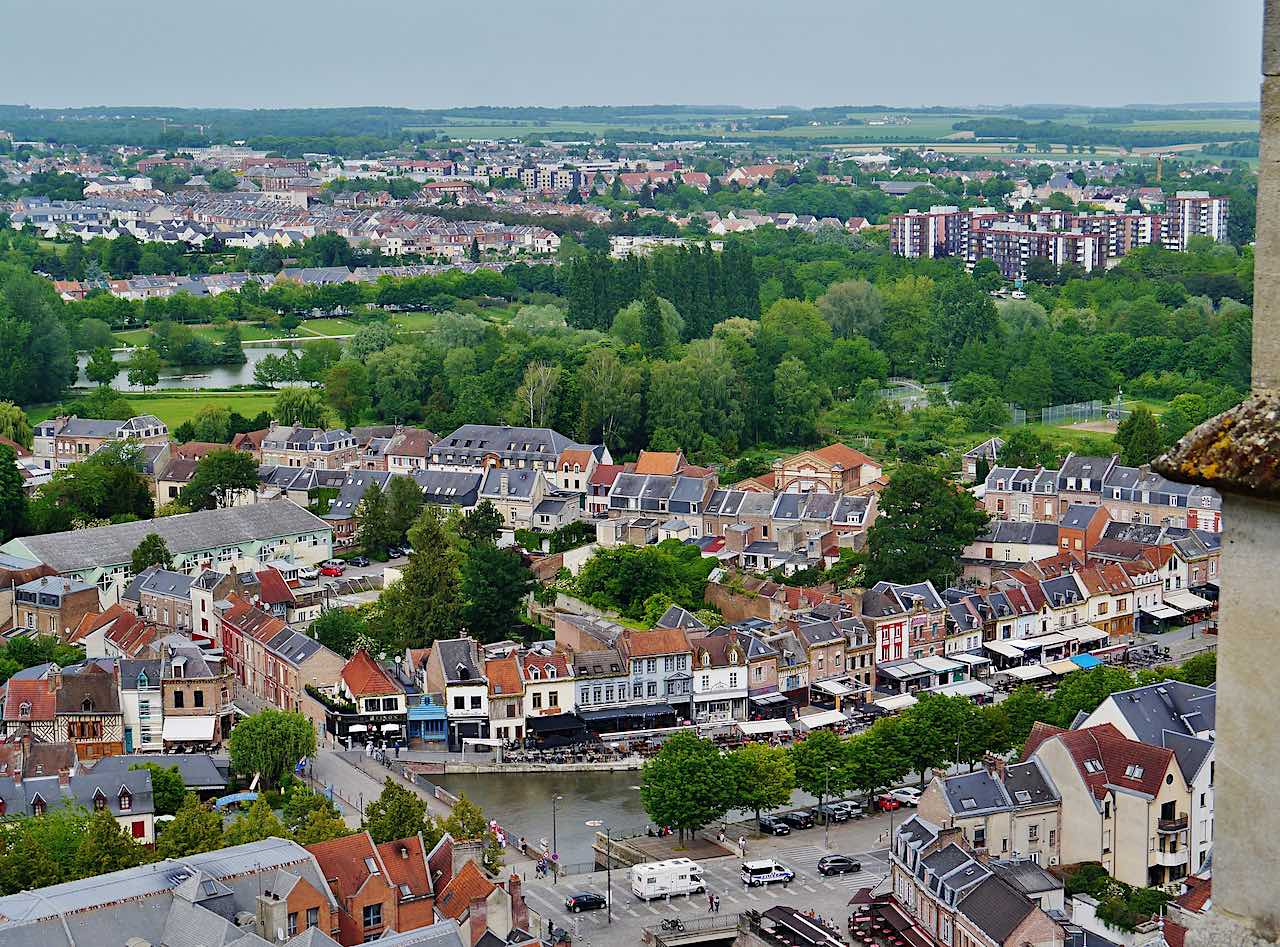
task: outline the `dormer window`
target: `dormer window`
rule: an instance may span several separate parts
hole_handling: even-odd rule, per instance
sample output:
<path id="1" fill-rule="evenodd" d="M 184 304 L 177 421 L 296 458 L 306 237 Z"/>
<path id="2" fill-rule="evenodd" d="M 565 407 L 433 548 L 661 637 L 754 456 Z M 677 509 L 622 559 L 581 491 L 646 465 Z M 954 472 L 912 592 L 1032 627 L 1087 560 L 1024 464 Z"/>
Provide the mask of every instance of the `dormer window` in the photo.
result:
<path id="1" fill-rule="evenodd" d="M 93 712 L 95 707 L 93 699 L 90 697 L 85 697 L 81 703 L 82 712 L 89 713 Z"/>
<path id="2" fill-rule="evenodd" d="M 703 668 L 709 668 L 711 663 L 711 658 L 708 652 L 704 652 L 702 656 L 702 664 Z"/>
<path id="3" fill-rule="evenodd" d="M 33 798 L 32 807 L 33 814 L 38 817 L 43 816 L 46 811 L 46 805 L 43 799 L 38 795 Z"/>
<path id="4" fill-rule="evenodd" d="M 132 802 L 131 795 L 126 788 L 122 787 L 119 796 L 119 807 L 121 812 L 126 812 L 130 811 Z"/>
<path id="5" fill-rule="evenodd" d="M 31 704 L 27 701 L 23 701 L 19 707 L 19 718 L 29 718 L 31 715 Z"/>
<path id="6" fill-rule="evenodd" d="M 149 686 L 149 679 L 145 671 L 141 671 L 138 676 L 137 681 L 137 688 L 144 689 Z"/>
<path id="7" fill-rule="evenodd" d="M 555 679 L 556 675 L 556 669 L 552 665 L 547 665 L 545 669 L 546 675 L 548 679 Z"/>
<path id="8" fill-rule="evenodd" d="M 730 664 L 735 665 L 739 664 L 739 657 L 738 652 L 734 651 L 729 651 L 729 658 Z"/>
<path id="9" fill-rule="evenodd" d="M 528 673 L 531 680 L 535 680 L 535 681 L 540 679 L 540 672 L 538 668 L 534 666 L 530 666 L 528 669 Z"/>
<path id="10" fill-rule="evenodd" d="M 93 797 L 93 807 L 95 811 L 101 811 L 106 808 L 107 802 L 105 795 L 101 789 L 97 789 Z"/>

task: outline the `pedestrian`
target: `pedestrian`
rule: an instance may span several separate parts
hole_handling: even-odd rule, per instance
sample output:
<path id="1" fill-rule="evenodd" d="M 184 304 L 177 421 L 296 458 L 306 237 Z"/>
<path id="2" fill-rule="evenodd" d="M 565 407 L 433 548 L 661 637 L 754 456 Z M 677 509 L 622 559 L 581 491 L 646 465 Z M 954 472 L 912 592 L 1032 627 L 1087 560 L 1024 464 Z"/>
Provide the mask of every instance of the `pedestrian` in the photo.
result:
<path id="1" fill-rule="evenodd" d="M 745 836 L 740 836 L 738 840 L 738 844 L 740 851 L 741 857 L 745 857 L 747 850 L 747 845 L 746 841 Z"/>
<path id="2" fill-rule="evenodd" d="M 788 888 L 790 879 L 790 875 L 784 875 L 783 880 L 783 887 L 785 891 Z"/>
<path id="3" fill-rule="evenodd" d="M 707 892 L 708 908 L 708 913 L 713 913 L 714 911 L 715 899 L 713 893 Z"/>
<path id="4" fill-rule="evenodd" d="M 719 895 L 714 896 L 714 908 L 713 913 L 720 913 L 721 899 Z"/>
<path id="5" fill-rule="evenodd" d="M 395 743 L 395 755 L 396 759 L 400 759 L 400 753 L 402 744 L 400 740 Z"/>

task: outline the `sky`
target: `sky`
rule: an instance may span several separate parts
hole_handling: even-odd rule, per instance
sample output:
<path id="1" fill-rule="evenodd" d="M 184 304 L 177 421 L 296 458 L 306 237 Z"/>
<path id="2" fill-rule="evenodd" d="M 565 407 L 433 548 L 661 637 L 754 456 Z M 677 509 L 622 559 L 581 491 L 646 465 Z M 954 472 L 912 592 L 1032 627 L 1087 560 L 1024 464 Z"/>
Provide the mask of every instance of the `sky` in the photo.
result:
<path id="1" fill-rule="evenodd" d="M 473 105 L 726 104 L 750 106 L 874 104 L 903 106 L 1050 103 L 1099 105 L 1257 100 L 1263 0 L 690 0 L 523 0 L 252 0 L 90 3 L 86 0 L 1 0 L 0 5 L 0 102 L 44 106 L 135 105 L 274 107 L 381 105 L 432 108 Z"/>

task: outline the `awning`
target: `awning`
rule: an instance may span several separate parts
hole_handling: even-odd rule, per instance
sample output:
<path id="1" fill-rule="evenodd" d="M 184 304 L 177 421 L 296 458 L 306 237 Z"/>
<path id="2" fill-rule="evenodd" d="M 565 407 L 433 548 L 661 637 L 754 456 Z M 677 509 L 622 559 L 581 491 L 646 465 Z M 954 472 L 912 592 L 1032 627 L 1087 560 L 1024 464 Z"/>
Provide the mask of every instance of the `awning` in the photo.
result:
<path id="1" fill-rule="evenodd" d="M 1095 656 L 1090 654 L 1080 654 L 1069 659 L 1083 669 L 1090 669 L 1101 665 L 1105 662 Z"/>
<path id="2" fill-rule="evenodd" d="M 971 668 L 992 663 L 989 658 L 973 654 L 965 653 L 959 653 L 951 656 L 954 660 L 970 666 Z"/>
<path id="3" fill-rule="evenodd" d="M 676 711 L 670 704 L 660 703 L 655 703 L 603 709 L 596 711 L 581 711 L 580 718 L 588 722 L 597 722 L 629 718 L 654 718 L 667 715 L 675 715 Z"/>
<path id="4" fill-rule="evenodd" d="M 366 732 L 368 728 L 362 724 L 356 724 L 348 726 L 348 733 L 359 732 Z"/>
<path id="5" fill-rule="evenodd" d="M 906 661 L 895 664 L 885 664 L 876 666 L 876 673 L 885 675 L 896 680 L 905 680 L 918 677 L 929 676 L 932 672 L 921 664 L 913 661 Z"/>
<path id="6" fill-rule="evenodd" d="M 748 697 L 750 702 L 759 705 L 764 706 L 787 702 L 788 698 L 783 694 L 779 692 L 771 692 L 771 693 Z"/>
<path id="7" fill-rule="evenodd" d="M 982 681 L 970 680 L 941 686 L 931 690 L 932 693 L 948 696 L 956 696 L 971 697 L 984 696 L 992 693 L 993 688 Z"/>
<path id="8" fill-rule="evenodd" d="M 526 721 L 529 733 L 572 732 L 583 729 L 583 721 L 576 713 L 561 713 L 556 715 L 528 717 Z"/>
<path id="9" fill-rule="evenodd" d="M 1047 668 L 1041 665 L 1034 664 L 1028 665 L 1018 666 L 1006 669 L 1002 672 L 1018 680 L 1027 681 L 1048 677 L 1053 673 Z"/>
<path id="10" fill-rule="evenodd" d="M 912 694 L 901 694 L 892 696 L 875 702 L 877 706 L 885 710 L 892 711 L 897 711 L 905 709 L 914 705 L 919 702 Z"/>
<path id="11" fill-rule="evenodd" d="M 185 717 L 166 716 L 162 732 L 164 741 L 212 741 L 216 722 L 213 717 L 199 716 Z"/>
<path id="12" fill-rule="evenodd" d="M 1143 606 L 1139 609 L 1145 613 L 1159 619 L 1166 619 L 1179 617 L 1181 613 L 1176 609 L 1161 605 Z"/>
<path id="13" fill-rule="evenodd" d="M 1107 632 L 1093 626 L 1084 625 L 1071 629 L 1067 629 L 1063 633 L 1078 642 L 1083 643 L 1106 640 L 1110 637 Z"/>
<path id="14" fill-rule="evenodd" d="M 395 731 L 401 729 L 401 725 L 393 723 L 383 724 L 380 729 L 384 732 L 388 732 Z"/>
<path id="15" fill-rule="evenodd" d="M 780 719 L 770 719 L 766 720 L 740 721 L 734 725 L 745 735 L 752 736 L 773 733 L 792 733 L 792 728 L 787 721 Z"/>
<path id="16" fill-rule="evenodd" d="M 916 663 L 936 673 L 949 673 L 957 670 L 961 670 L 964 666 L 951 659 L 935 656 L 930 656 L 917 659 Z"/>
<path id="17" fill-rule="evenodd" d="M 1184 612 L 1194 611 L 1212 607 L 1212 602 L 1187 590 L 1179 590 L 1164 593 L 1164 604 Z"/>
<path id="18" fill-rule="evenodd" d="M 1039 636 L 1021 640 L 1020 645 L 1025 649 L 1036 647 L 1048 648 L 1062 645 L 1074 640 L 1065 634 L 1059 633 L 1051 633 Z"/>
<path id="19" fill-rule="evenodd" d="M 848 722 L 844 714 L 835 710 L 828 710 L 817 713 L 799 717 L 797 722 L 809 729 L 813 729 Z"/>
<path id="20" fill-rule="evenodd" d="M 1080 670 L 1082 667 L 1069 658 L 1048 663 L 1044 665 L 1052 674 L 1059 675 L 1065 675 Z"/>
<path id="21" fill-rule="evenodd" d="M 832 680 L 826 680 L 813 683 L 813 688 L 834 697 L 843 697 L 854 693 L 854 689 L 838 681 Z"/>
<path id="22" fill-rule="evenodd" d="M 1006 640 L 996 641 L 985 642 L 983 647 L 1003 657 L 1014 659 L 1020 659 L 1023 655 L 1022 649 L 1016 646 L 1012 641 Z"/>

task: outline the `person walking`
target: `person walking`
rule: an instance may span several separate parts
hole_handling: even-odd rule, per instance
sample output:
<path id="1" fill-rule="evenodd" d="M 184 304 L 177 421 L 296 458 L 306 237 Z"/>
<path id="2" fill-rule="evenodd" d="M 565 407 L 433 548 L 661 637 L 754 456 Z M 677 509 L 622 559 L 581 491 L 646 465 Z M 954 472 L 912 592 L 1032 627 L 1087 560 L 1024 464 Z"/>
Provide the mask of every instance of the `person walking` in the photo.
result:
<path id="1" fill-rule="evenodd" d="M 713 913 L 715 905 L 715 898 L 712 893 L 708 892 L 707 894 L 708 908 L 708 913 Z"/>
<path id="2" fill-rule="evenodd" d="M 714 898 L 713 913 L 720 914 L 721 903 L 721 899 L 719 895 L 716 895 Z"/>
<path id="3" fill-rule="evenodd" d="M 745 836 L 739 836 L 738 843 L 740 851 L 741 857 L 745 857 L 747 852 L 747 844 Z"/>

